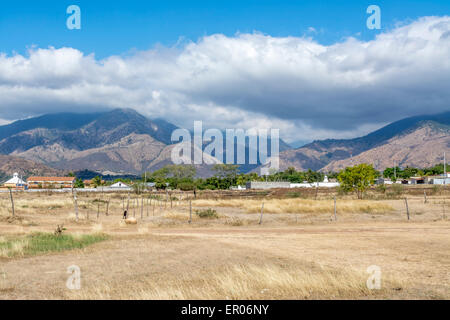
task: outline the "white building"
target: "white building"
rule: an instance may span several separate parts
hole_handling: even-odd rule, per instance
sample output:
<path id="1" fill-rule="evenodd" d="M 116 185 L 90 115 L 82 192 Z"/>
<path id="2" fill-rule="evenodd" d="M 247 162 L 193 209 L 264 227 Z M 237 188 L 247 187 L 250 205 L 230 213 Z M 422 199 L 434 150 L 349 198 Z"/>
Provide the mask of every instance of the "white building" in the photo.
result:
<path id="1" fill-rule="evenodd" d="M 432 184 L 439 185 L 450 185 L 450 177 L 440 176 L 442 177 L 434 177 L 432 180 Z"/>
<path id="2" fill-rule="evenodd" d="M 275 182 L 251 181 L 252 182 L 247 182 L 246 187 L 246 189 L 273 189 L 284 188 L 288 188 L 290 187 L 290 183 L 288 182 Z"/>
<path id="3" fill-rule="evenodd" d="M 130 187 L 126 184 L 120 181 L 110 186 L 110 188 L 119 189 L 129 189 Z"/>
<path id="4" fill-rule="evenodd" d="M 27 183 L 20 178 L 18 173 L 14 173 L 12 178 L 7 181 L 2 185 L 7 188 L 18 189 L 27 189 Z"/>
<path id="5" fill-rule="evenodd" d="M 310 183 L 306 182 L 300 183 L 292 183 L 290 184 L 290 188 L 308 188 L 325 187 L 334 188 L 332 187 L 337 187 L 340 185 L 339 182 L 331 182 L 329 181 L 327 176 L 325 176 L 323 182 L 314 182 Z"/>

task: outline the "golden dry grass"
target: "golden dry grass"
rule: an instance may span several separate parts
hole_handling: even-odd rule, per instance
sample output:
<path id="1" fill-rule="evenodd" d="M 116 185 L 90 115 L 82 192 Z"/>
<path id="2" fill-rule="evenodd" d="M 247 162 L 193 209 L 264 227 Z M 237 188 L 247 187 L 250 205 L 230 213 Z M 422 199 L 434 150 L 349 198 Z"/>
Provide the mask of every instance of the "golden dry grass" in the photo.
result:
<path id="1" fill-rule="evenodd" d="M 259 213 L 261 210 L 262 202 L 264 202 L 264 213 L 315 213 L 319 214 L 324 213 L 329 213 L 334 211 L 334 200 L 318 200 L 296 199 L 278 199 L 254 200 L 226 199 L 228 200 L 197 200 L 193 202 L 196 207 L 226 207 L 239 208 L 248 213 Z M 383 213 L 390 212 L 394 210 L 390 205 L 379 201 L 361 200 L 346 200 L 337 202 L 337 210 L 340 214 L 367 213 Z"/>
<path id="2" fill-rule="evenodd" d="M 275 265 L 267 265 L 259 266 L 250 264 L 230 266 L 215 270 L 203 270 L 204 275 L 183 275 L 166 283 L 162 283 L 149 278 L 143 279 L 138 283 L 128 284 L 112 282 L 108 283 L 96 283 L 79 291 L 70 293 L 66 298 L 75 299 L 142 299 L 146 300 L 199 299 L 229 299 L 233 300 L 250 299 L 312 299 L 320 297 L 347 299 L 364 297 L 371 298 L 381 297 L 387 294 L 392 290 L 400 290 L 406 285 L 406 281 L 387 279 L 383 280 L 383 287 L 379 290 L 368 290 L 366 283 L 368 274 L 352 269 L 331 269 L 316 265 L 295 269 L 290 267 Z"/>
<path id="3" fill-rule="evenodd" d="M 0 246 L 0 257 L 6 258 L 12 256 L 24 256 L 24 250 L 29 244 L 29 240 L 27 239 L 19 239 L 11 242 L 9 246 Z"/>
<path id="4" fill-rule="evenodd" d="M 111 199 L 108 216 L 105 215 L 105 203 L 100 202 L 100 216 L 97 220 L 97 195 L 78 193 L 79 220 L 75 221 L 71 194 L 15 194 L 16 218 L 11 217 L 9 196 L 0 193 L 0 245 L 11 239 L 37 232 L 53 232 L 57 224 L 64 224 L 67 233 L 77 240 L 98 232 L 109 234 L 109 240 L 79 250 L 29 256 L 20 252 L 27 245 L 19 242 L 4 252 L 0 252 L 0 271 L 7 275 L 0 286 L 8 289 L 3 298 L 137 299 L 315 299 L 446 298 L 450 297 L 448 270 L 450 263 L 448 253 L 449 236 L 448 221 L 442 217 L 444 212 L 450 213 L 450 201 L 445 202 L 438 196 L 430 196 L 426 205 L 422 196 L 408 197 L 411 220 L 406 220 L 404 199 L 370 200 L 355 200 L 339 197 L 337 201 L 338 221 L 331 220 L 335 202 L 331 199 L 309 200 L 297 198 L 285 199 L 260 199 L 192 200 L 192 223 L 188 225 L 189 215 L 189 202 L 161 203 L 147 212 L 133 209 L 134 201 L 130 202 L 129 216 L 136 216 L 137 225 L 126 225 L 122 218 L 122 197 L 107 195 L 102 199 Z M 69 292 L 65 289 L 66 269 L 75 261 L 83 270 L 82 291 Z M 383 271 L 382 291 L 368 291 L 365 284 L 368 276 L 364 269 L 373 264 L 380 265 Z M 217 210 L 219 219 L 201 219 L 194 211 L 208 208 Z M 258 224 L 262 201 L 266 215 L 262 225 Z M 30 278 L 40 282 L 39 286 L 30 285 Z"/>

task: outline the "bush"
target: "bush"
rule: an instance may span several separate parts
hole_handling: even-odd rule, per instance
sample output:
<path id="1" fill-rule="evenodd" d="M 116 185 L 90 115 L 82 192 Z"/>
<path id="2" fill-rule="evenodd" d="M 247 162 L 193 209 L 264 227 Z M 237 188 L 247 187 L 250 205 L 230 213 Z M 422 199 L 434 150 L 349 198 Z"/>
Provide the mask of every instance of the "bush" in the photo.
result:
<path id="1" fill-rule="evenodd" d="M 441 191 L 441 186 L 439 185 L 433 185 L 432 190 L 433 191 L 431 191 L 433 195 L 434 195 Z"/>
<path id="2" fill-rule="evenodd" d="M 390 189 L 390 191 L 387 195 L 392 198 L 399 198 L 404 192 L 404 186 L 401 184 L 393 184 Z"/>
<path id="3" fill-rule="evenodd" d="M 289 198 L 297 198 L 301 197 L 301 193 L 299 192 L 288 192 L 287 194 L 286 192 L 286 197 Z"/>
<path id="4" fill-rule="evenodd" d="M 377 191 L 384 194 L 386 191 L 386 186 L 383 184 L 381 184 L 377 186 L 376 189 Z"/>
<path id="5" fill-rule="evenodd" d="M 216 210 L 214 210 L 210 208 L 209 208 L 205 210 L 196 210 L 195 213 L 197 215 L 201 218 L 205 218 L 214 219 L 220 218 L 219 217 L 217 213 Z"/>
<path id="6" fill-rule="evenodd" d="M 195 186 L 196 185 L 192 182 L 183 182 L 178 184 L 178 188 L 183 191 L 190 191 L 194 190 Z"/>

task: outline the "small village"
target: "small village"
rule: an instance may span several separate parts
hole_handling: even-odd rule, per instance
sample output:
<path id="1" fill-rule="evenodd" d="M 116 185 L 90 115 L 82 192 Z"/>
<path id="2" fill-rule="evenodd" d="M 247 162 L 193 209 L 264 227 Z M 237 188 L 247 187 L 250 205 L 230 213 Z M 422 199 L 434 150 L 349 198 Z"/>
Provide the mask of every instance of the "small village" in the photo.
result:
<path id="1" fill-rule="evenodd" d="M 153 182 L 145 182 L 131 181 L 127 183 L 122 181 L 112 182 L 108 182 L 101 180 L 97 184 L 92 179 L 82 180 L 83 184 L 83 188 L 77 188 L 76 183 L 77 177 L 55 177 L 31 176 L 26 179 L 21 178 L 18 173 L 14 173 L 10 179 L 0 184 L 0 192 L 4 192 L 9 190 L 16 191 L 26 191 L 35 192 L 48 190 L 59 191 L 70 191 L 75 188 L 80 191 L 112 191 L 131 191 L 134 183 L 140 183 L 145 190 L 149 190 L 156 189 L 156 184 Z M 229 190 L 267 189 L 290 188 L 338 188 L 341 184 L 335 179 L 330 179 L 325 175 L 323 181 L 296 183 L 280 181 L 250 181 L 243 185 L 231 186 Z M 389 178 L 378 178 L 373 181 L 373 185 L 388 185 L 399 184 L 408 186 L 421 185 L 450 185 L 450 173 L 446 173 L 441 175 L 421 176 L 414 176 L 407 179 L 399 179 L 394 181 Z"/>

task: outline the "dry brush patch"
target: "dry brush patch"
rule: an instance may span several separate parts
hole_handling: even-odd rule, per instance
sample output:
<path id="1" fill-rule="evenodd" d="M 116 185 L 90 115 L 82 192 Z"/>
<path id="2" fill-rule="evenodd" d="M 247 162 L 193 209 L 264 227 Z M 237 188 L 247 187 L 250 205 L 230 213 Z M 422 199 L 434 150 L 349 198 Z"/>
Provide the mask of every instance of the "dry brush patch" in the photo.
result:
<path id="1" fill-rule="evenodd" d="M 245 266 L 241 264 L 214 269 L 204 270 L 181 275 L 174 279 L 152 279 L 148 277 L 141 278 L 137 281 L 121 282 L 100 282 L 92 284 L 77 292 L 69 292 L 65 298 L 74 299 L 139 299 L 150 300 L 173 299 L 229 299 L 233 300 L 242 299 L 364 299 L 381 298 L 404 288 L 406 283 L 400 279 L 384 279 L 382 290 L 368 290 L 366 283 L 369 274 L 351 269 L 337 269 L 325 268 L 319 265 L 303 266 L 299 268 L 273 264 L 259 266 L 250 264 Z"/>
<path id="2" fill-rule="evenodd" d="M 248 213 L 260 213 L 262 202 L 264 202 L 264 213 L 312 213 L 316 214 L 329 213 L 334 211 L 334 204 L 333 200 L 317 200 L 295 199 L 278 199 L 256 200 L 244 200 L 231 199 L 229 200 L 196 200 L 194 203 L 196 207 L 229 207 L 241 209 Z M 337 202 L 337 209 L 340 214 L 367 213 L 373 213 L 380 214 L 394 211 L 393 207 L 388 204 L 379 201 L 361 200 L 344 200 Z"/>

